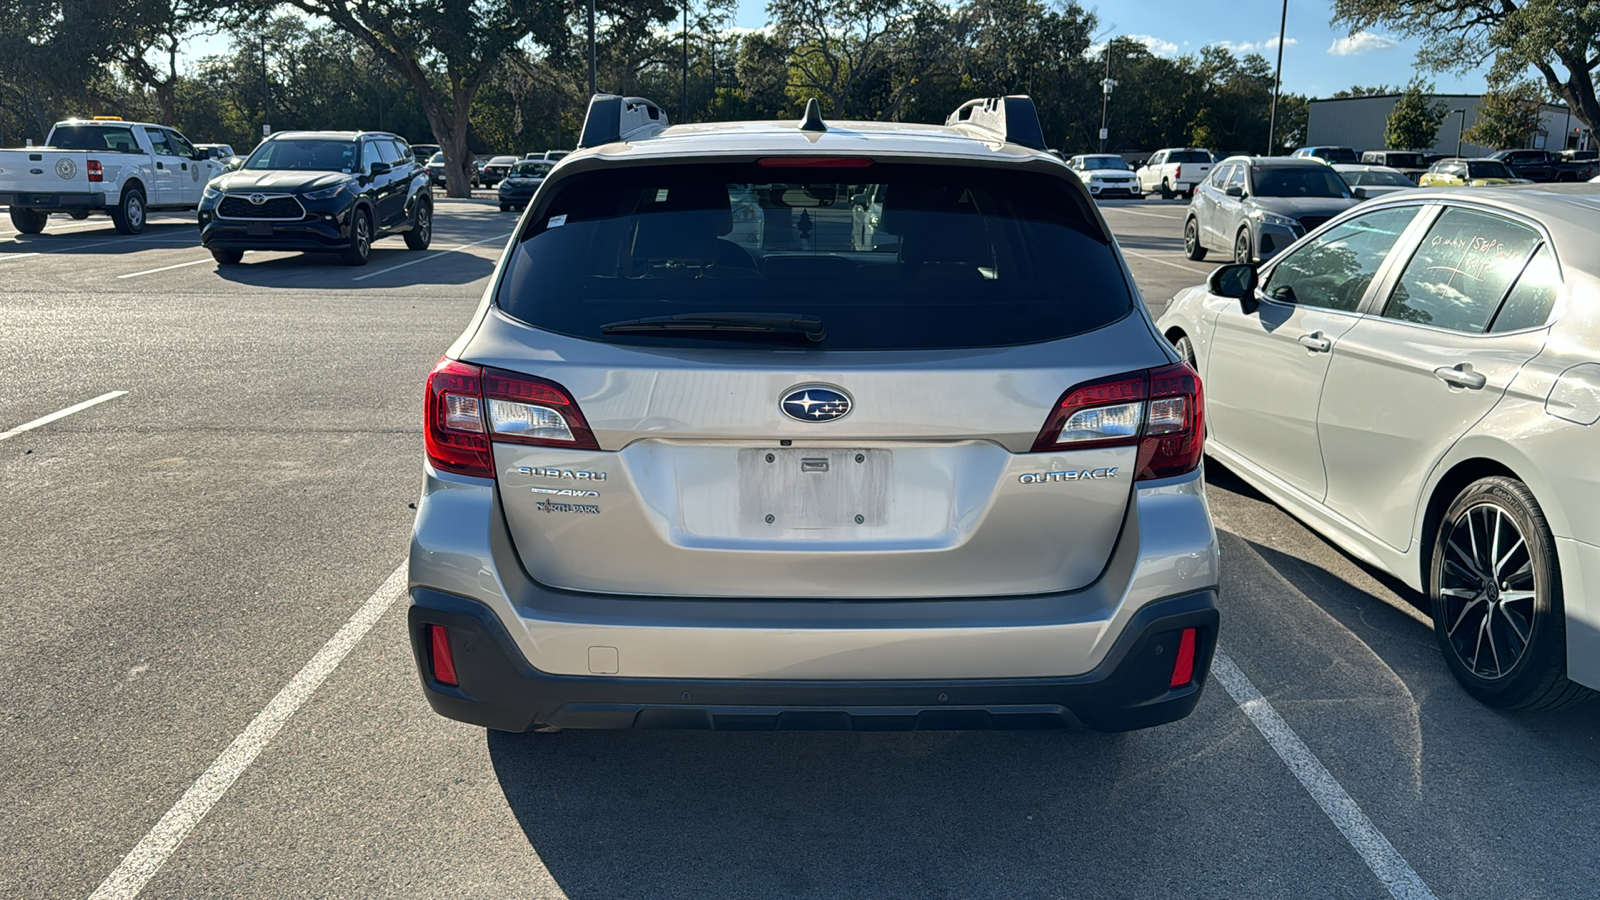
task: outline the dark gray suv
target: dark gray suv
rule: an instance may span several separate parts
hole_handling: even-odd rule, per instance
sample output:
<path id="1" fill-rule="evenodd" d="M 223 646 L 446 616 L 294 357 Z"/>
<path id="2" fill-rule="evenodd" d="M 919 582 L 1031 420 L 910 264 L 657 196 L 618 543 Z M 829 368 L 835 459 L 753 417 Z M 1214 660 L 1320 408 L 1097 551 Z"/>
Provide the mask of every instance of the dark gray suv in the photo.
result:
<path id="1" fill-rule="evenodd" d="M 1234 262 L 1255 263 L 1270 259 L 1302 236 L 1359 202 L 1346 182 L 1331 166 L 1317 159 L 1236 156 L 1219 163 L 1195 191 L 1184 226 L 1185 253 L 1191 260 L 1203 260 L 1210 249 L 1230 253 Z"/>

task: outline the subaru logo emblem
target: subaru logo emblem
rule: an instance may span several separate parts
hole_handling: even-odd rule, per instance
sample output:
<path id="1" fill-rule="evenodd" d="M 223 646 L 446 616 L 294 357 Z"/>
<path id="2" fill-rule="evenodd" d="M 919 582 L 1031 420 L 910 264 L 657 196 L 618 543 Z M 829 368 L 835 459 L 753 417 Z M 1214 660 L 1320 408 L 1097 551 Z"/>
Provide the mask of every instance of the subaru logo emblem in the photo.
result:
<path id="1" fill-rule="evenodd" d="M 854 405 L 849 395 L 840 390 L 818 385 L 804 385 L 790 389 L 783 396 L 779 406 L 786 416 L 799 421 L 816 422 L 836 420 L 848 414 Z"/>
<path id="2" fill-rule="evenodd" d="M 258 206 L 263 205 L 266 201 L 265 195 L 260 193 L 256 193 L 249 195 L 249 202 Z"/>

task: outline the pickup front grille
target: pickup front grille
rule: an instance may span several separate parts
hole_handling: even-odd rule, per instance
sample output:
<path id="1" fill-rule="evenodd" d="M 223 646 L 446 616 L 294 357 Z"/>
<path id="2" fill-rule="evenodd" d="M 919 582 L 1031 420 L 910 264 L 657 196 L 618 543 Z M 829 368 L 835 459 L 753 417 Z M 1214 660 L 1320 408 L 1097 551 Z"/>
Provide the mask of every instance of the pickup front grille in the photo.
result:
<path id="1" fill-rule="evenodd" d="M 217 214 L 218 218 L 231 219 L 293 221 L 303 219 L 306 211 L 295 197 L 282 195 L 268 197 L 259 205 L 252 202 L 247 195 L 226 195 L 218 205 Z"/>

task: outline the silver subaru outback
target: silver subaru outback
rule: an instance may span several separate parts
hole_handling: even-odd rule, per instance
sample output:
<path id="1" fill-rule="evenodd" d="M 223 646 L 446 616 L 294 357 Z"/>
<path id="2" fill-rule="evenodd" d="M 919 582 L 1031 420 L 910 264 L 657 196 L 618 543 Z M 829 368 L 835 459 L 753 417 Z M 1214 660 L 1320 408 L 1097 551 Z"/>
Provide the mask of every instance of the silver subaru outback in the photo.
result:
<path id="1" fill-rule="evenodd" d="M 526 210 L 474 318 L 427 379 L 426 478 L 410 551 L 410 632 L 425 696 L 439 714 L 498 730 L 635 727 L 916 729 L 1079 726 L 1114 732 L 1181 719 L 1196 706 L 1217 637 L 1218 550 L 1202 486 L 1202 395 L 1198 378 L 1154 328 L 1110 233 L 1081 182 L 1045 148 L 1033 102 L 1022 96 L 970 102 L 941 126 L 824 121 L 813 101 L 803 121 L 668 127 L 660 108 L 642 98 L 594 97 L 578 150 L 554 169 Z M 871 229 L 859 225 L 871 197 Z"/>

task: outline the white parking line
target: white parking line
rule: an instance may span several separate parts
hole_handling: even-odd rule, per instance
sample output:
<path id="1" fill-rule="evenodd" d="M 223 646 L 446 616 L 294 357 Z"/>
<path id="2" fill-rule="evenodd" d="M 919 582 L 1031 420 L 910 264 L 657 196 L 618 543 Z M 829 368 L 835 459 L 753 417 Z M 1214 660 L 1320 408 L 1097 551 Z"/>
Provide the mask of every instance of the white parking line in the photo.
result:
<path id="1" fill-rule="evenodd" d="M 4 262 L 41 255 L 41 252 L 27 252 L 29 253 L 11 254 L 0 255 L 0 262 Z"/>
<path id="2" fill-rule="evenodd" d="M 402 563 L 230 744 L 90 896 L 90 900 L 130 900 L 139 894 L 198 824 L 365 635 L 403 593 L 407 582 L 407 565 Z"/>
<path id="3" fill-rule="evenodd" d="M 109 392 L 23 424 L 4 432 L 0 432 L 0 441 L 4 440 L 63 418 L 96 405 L 127 394 L 127 391 L 118 390 Z"/>
<path id="4" fill-rule="evenodd" d="M 1153 217 L 1174 220 L 1180 220 L 1185 217 L 1181 215 L 1168 215 L 1135 210 L 1124 207 L 1102 207 L 1105 209 L 1113 210 L 1131 215 Z"/>
<path id="5" fill-rule="evenodd" d="M 1411 866 L 1371 821 L 1340 784 L 1226 654 L 1218 647 L 1210 671 L 1294 775 L 1396 900 L 1435 900 L 1435 896 Z"/>
<path id="6" fill-rule="evenodd" d="M 201 259 L 143 271 L 118 275 L 117 278 L 122 279 L 135 277 L 167 271 L 210 262 L 215 262 L 211 257 Z"/>
<path id="7" fill-rule="evenodd" d="M 356 277 L 353 281 L 362 281 L 400 269 L 423 262 L 470 247 L 509 237 L 514 232 L 508 232 L 500 235 L 465 244 L 402 263 L 374 272 Z"/>
<path id="8" fill-rule="evenodd" d="M 1122 248 L 1122 252 L 1127 255 L 1173 267 L 1192 273 L 1209 274 L 1211 268 L 1200 268 L 1183 264 Z"/>

